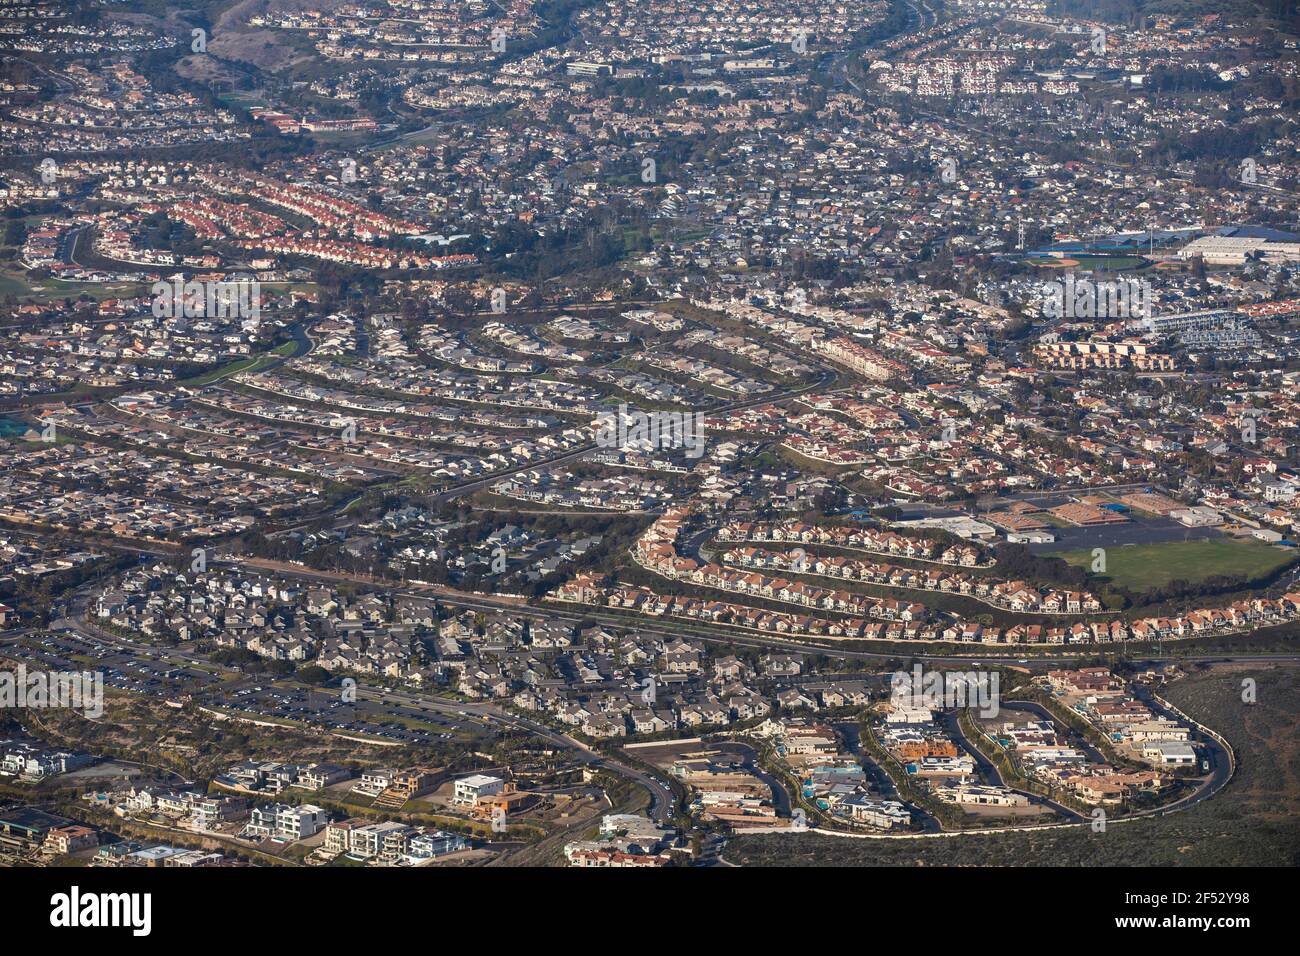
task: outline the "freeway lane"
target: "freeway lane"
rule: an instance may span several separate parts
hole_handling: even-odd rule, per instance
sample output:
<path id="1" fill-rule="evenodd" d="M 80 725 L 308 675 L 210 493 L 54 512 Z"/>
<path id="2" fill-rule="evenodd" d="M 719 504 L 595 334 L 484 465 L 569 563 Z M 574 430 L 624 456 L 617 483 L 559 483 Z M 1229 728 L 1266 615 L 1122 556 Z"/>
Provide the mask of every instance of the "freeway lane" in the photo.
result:
<path id="1" fill-rule="evenodd" d="M 319 571 L 265 559 L 232 558 L 219 560 L 216 564 L 268 570 L 291 577 L 388 587 L 393 593 L 404 596 L 435 598 L 449 605 L 485 611 L 512 611 L 539 618 L 577 622 L 586 620 L 666 636 L 697 638 L 707 642 L 863 661 L 921 659 L 934 662 L 966 665 L 993 664 L 1018 667 L 1029 671 L 1060 667 L 1074 661 L 1096 659 L 1096 648 L 1046 657 L 1019 656 L 1033 651 L 1027 647 L 1019 647 L 1015 656 L 1005 655 L 974 656 L 945 651 L 931 654 L 926 646 L 883 652 L 849 650 L 829 644 L 815 644 L 713 628 L 696 621 L 662 624 L 647 618 L 615 613 L 593 606 L 574 611 L 530 604 L 521 597 L 471 594 L 436 585 L 386 584 L 363 576 Z M 1144 659 L 1133 663 L 1156 666 L 1171 662 L 1251 662 L 1300 663 L 1300 655 L 1230 655 L 1217 654 Z"/>
<path id="2" fill-rule="evenodd" d="M 850 650 L 830 644 L 816 644 L 735 631 L 694 621 L 663 624 L 647 618 L 615 613 L 593 606 L 573 611 L 546 605 L 531 605 L 523 597 L 473 594 L 438 585 L 401 584 L 358 575 L 319 571 L 286 562 L 229 555 L 210 562 L 214 565 L 274 572 L 292 578 L 383 587 L 400 596 L 432 598 L 452 606 L 485 611 L 512 611 L 530 617 L 577 622 L 586 620 L 666 636 L 695 638 L 707 642 L 863 661 L 919 659 L 939 663 L 968 665 L 997 664 L 1032 671 L 1059 667 L 1075 661 L 1096 659 L 1097 648 L 1037 657 L 1029 646 L 1019 646 L 1014 656 L 1005 654 L 982 656 L 923 645 L 885 652 Z M 1157 666 L 1175 662 L 1236 663 L 1300 663 L 1300 655 L 1219 654 L 1154 657 L 1131 661 L 1136 666 Z M 176 559 L 175 550 L 131 544 L 111 546 L 131 553 L 155 555 L 161 559 Z"/>

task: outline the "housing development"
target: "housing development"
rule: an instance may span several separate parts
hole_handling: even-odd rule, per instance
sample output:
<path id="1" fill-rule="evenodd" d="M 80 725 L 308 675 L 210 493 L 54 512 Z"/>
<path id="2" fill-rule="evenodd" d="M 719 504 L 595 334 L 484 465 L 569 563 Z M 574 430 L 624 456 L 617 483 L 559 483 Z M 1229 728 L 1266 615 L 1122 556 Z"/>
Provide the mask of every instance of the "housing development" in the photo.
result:
<path id="1" fill-rule="evenodd" d="M 0 19 L 0 868 L 117 870 L 81 887 L 178 866 L 374 882 L 373 869 L 899 867 L 1223 867 L 1210 890 L 1234 891 L 1233 868 L 1297 865 L 1300 848 L 1300 20 L 1294 4 L 1248 0 L 722 0 L 705 6 L 669 0 L 198 0 L 178 8 L 145 0 L 9 0 Z M 1137 903 L 1106 897 L 1103 918 Z"/>

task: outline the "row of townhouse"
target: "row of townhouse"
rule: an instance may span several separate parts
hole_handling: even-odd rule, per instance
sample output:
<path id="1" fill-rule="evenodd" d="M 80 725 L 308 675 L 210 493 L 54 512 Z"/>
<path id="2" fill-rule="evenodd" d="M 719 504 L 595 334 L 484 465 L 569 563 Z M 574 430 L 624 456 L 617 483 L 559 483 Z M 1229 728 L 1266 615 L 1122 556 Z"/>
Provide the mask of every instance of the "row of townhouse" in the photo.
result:
<path id="1" fill-rule="evenodd" d="M 233 244 L 249 251 L 304 256 L 363 267 L 384 270 L 396 268 L 426 268 L 435 264 L 430 257 L 398 252 L 381 247 L 330 239 L 283 236 L 263 239 L 235 240 Z"/>
<path id="2" fill-rule="evenodd" d="M 640 538 L 632 550 L 633 556 L 641 566 L 671 580 L 678 580 L 722 590 L 834 612 L 876 617 L 907 622 L 927 620 L 930 616 L 929 610 L 921 604 L 876 598 L 843 590 L 832 590 L 796 581 L 770 577 L 754 572 L 731 571 L 717 564 L 700 565 L 695 559 L 680 557 L 672 543 L 644 544 Z"/>
<path id="3" fill-rule="evenodd" d="M 1103 610 L 1100 601 L 1089 592 L 1041 590 L 1023 581 L 1008 581 L 939 569 L 923 570 L 900 566 L 872 563 L 845 557 L 813 557 L 800 552 L 779 552 L 750 547 L 740 547 L 721 552 L 720 559 L 724 564 L 830 577 L 884 586 L 920 590 L 932 590 L 977 598 L 999 607 L 1018 612 L 1056 614 L 1094 613 Z"/>
<path id="4" fill-rule="evenodd" d="M 1150 618 L 1128 623 L 1122 621 L 1082 623 L 1067 626 L 1015 625 L 1005 629 L 971 621 L 925 618 L 924 606 L 882 599 L 873 612 L 887 621 L 874 621 L 859 617 L 839 619 L 764 610 L 750 606 L 700 598 L 660 595 L 646 588 L 610 584 L 595 574 L 582 574 L 560 585 L 546 596 L 555 601 L 607 607 L 655 617 L 680 617 L 778 634 L 860 638 L 873 640 L 1000 644 L 1075 644 L 1132 640 L 1179 639 L 1204 635 L 1218 628 L 1241 630 L 1300 618 L 1300 593 L 1290 593 L 1279 599 L 1258 599 L 1233 605 L 1233 612 L 1204 610 L 1170 618 Z"/>
<path id="5" fill-rule="evenodd" d="M 1266 598 L 1244 599 L 1223 608 L 1202 608 L 1171 617 L 1150 617 L 1131 622 L 1131 640 L 1158 640 L 1197 636 L 1219 629 L 1231 630 L 1269 625 L 1294 619 L 1300 616 L 1300 592 L 1289 592 L 1276 599 Z"/>
<path id="6" fill-rule="evenodd" d="M 813 525 L 795 520 L 776 522 L 731 521 L 723 524 L 717 529 L 716 540 L 728 542 L 781 542 L 825 545 L 965 567 L 987 567 L 993 564 L 978 548 L 967 545 L 946 546 L 939 541 L 909 537 L 888 530 L 858 527 Z"/>
<path id="7" fill-rule="evenodd" d="M 873 621 L 863 618 L 829 619 L 810 615 L 771 611 L 714 600 L 660 595 L 645 588 L 608 585 L 597 575 L 583 574 L 560 585 L 546 596 L 549 600 L 606 607 L 657 617 L 664 616 L 682 617 L 770 633 L 835 637 L 852 637 L 876 640 L 980 640 L 985 631 L 979 624 L 945 628 L 933 622 Z M 881 602 L 881 606 L 901 615 L 909 606 L 902 602 Z"/>
<path id="8" fill-rule="evenodd" d="M 418 866 L 445 855 L 469 849 L 470 843 L 464 837 L 437 829 L 413 827 L 396 821 L 368 822 L 360 819 L 351 818 L 326 824 L 323 848 L 327 853 L 347 856 L 356 861 L 369 861 L 386 866 Z"/>
<path id="9" fill-rule="evenodd" d="M 1098 641 L 1190 636 L 1218 628 L 1239 627 L 1300 616 L 1300 594 L 1238 602 L 1226 609 L 1203 609 L 1170 619 L 1148 619 L 1117 627 L 1115 622 L 1032 629 L 1021 625 L 1005 631 L 958 618 L 936 621 L 924 605 L 878 599 L 843 591 L 828 590 L 759 574 L 730 571 L 716 564 L 702 564 L 677 553 L 676 542 L 688 526 L 689 508 L 678 506 L 659 518 L 638 538 L 630 552 L 639 565 L 666 578 L 828 611 L 881 618 L 911 626 L 891 638 L 996 643 L 1039 639 L 1046 643 L 1084 643 Z M 552 598 L 633 609 L 653 615 L 675 614 L 754 628 L 759 611 L 719 602 L 664 597 L 637 588 L 595 589 L 595 578 L 581 575 L 552 592 Z M 1021 582 L 1000 582 L 981 592 L 993 604 L 1024 612 L 1072 614 L 1096 613 L 1103 608 L 1095 596 L 1087 592 L 1050 591 L 1045 594 Z M 861 633 L 864 628 L 855 622 L 825 622 L 808 625 L 778 617 L 765 617 L 759 629 L 793 633 Z M 759 563 L 780 560 L 775 554 L 751 549 L 732 549 L 721 556 Z M 819 562 L 824 571 L 847 569 L 845 559 L 811 559 L 784 555 L 785 562 Z M 898 580 L 928 582 L 930 578 L 915 572 L 899 572 Z M 972 593 L 979 585 L 972 580 L 969 585 Z M 943 579 L 933 578 L 937 589 Z"/>
<path id="10" fill-rule="evenodd" d="M 813 339 L 813 351 L 873 381 L 886 381 L 893 378 L 909 379 L 913 372 L 909 366 L 890 358 L 875 350 L 843 337 Z"/>
<path id="11" fill-rule="evenodd" d="M 284 183 L 250 173 L 244 173 L 228 176 L 216 172 L 200 171 L 193 176 L 195 181 L 211 186 L 221 192 L 244 193 L 254 198 L 308 217 L 325 227 L 365 238 L 374 238 L 396 235 L 414 235 L 424 230 L 422 226 L 382 214 L 316 187 L 297 183 Z"/>

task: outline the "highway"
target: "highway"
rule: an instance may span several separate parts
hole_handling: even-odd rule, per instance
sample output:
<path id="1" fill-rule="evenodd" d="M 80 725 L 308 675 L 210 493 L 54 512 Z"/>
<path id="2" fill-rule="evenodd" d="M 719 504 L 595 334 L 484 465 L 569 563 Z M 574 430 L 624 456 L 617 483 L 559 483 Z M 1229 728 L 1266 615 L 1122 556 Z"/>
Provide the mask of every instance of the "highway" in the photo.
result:
<path id="1" fill-rule="evenodd" d="M 315 570 L 294 563 L 230 554 L 209 558 L 210 564 L 280 574 L 293 578 L 386 588 L 397 596 L 432 598 L 452 606 L 484 611 L 509 611 L 536 618 L 575 622 L 592 621 L 649 633 L 759 649 L 867 661 L 919 659 L 944 664 L 995 664 L 1033 671 L 1059 667 L 1076 661 L 1096 659 L 1098 650 L 1094 647 L 1041 654 L 1029 646 L 1018 646 L 1015 651 L 985 655 L 953 651 L 950 645 L 934 646 L 933 642 L 912 642 L 916 645 L 883 651 L 852 650 L 832 643 L 819 643 L 766 636 L 692 620 L 660 624 L 658 619 L 609 611 L 602 607 L 582 605 L 574 609 L 553 604 L 532 605 L 523 597 L 468 593 L 444 585 L 399 583 L 357 574 Z M 1132 659 L 1133 666 L 1144 667 L 1174 662 L 1229 663 L 1300 663 L 1300 655 L 1218 653 Z M 134 543 L 109 545 L 117 550 L 176 561 L 181 549 Z M 1191 647 L 1196 638 L 1177 643 Z"/>
<path id="2" fill-rule="evenodd" d="M 1014 652 L 986 655 L 963 654 L 944 649 L 934 654 L 932 645 L 916 641 L 917 646 L 882 652 L 852 650 L 830 644 L 819 644 L 739 632 L 694 621 L 658 623 L 656 619 L 610 612 L 599 606 L 581 606 L 581 610 L 570 610 L 549 605 L 536 606 L 519 597 L 471 594 L 440 585 L 387 584 L 364 576 L 314 570 L 284 562 L 238 557 L 218 559 L 215 564 L 269 571 L 304 579 L 383 586 L 402 596 L 433 598 L 449 605 L 485 611 L 512 611 L 533 617 L 574 622 L 593 621 L 652 634 L 767 650 L 783 651 L 865 661 L 922 659 L 934 663 L 1013 666 L 1029 671 L 1060 667 L 1074 661 L 1095 659 L 1098 651 L 1093 648 L 1035 656 L 1033 649 L 1023 645 Z M 1300 663 L 1300 655 L 1240 655 L 1207 654 L 1145 659 L 1133 663 L 1152 666 L 1173 661 L 1190 662 L 1255 662 Z"/>
<path id="3" fill-rule="evenodd" d="M 927 641 L 889 651 L 852 650 L 830 643 L 804 642 L 740 631 L 692 620 L 660 624 L 658 619 L 608 611 L 604 607 L 582 606 L 575 610 L 553 605 L 532 605 L 523 597 L 466 593 L 447 586 L 389 582 L 364 575 L 319 571 L 295 564 L 228 554 L 211 560 L 210 564 L 281 574 L 288 577 L 386 588 L 396 595 L 435 599 L 451 606 L 488 612 L 506 611 L 536 618 L 575 622 L 588 621 L 660 635 L 766 650 L 826 656 L 848 660 L 875 661 L 919 659 L 942 664 L 1009 666 L 1034 671 L 1060 667 L 1078 661 L 1096 659 L 1096 647 L 1051 652 L 1050 656 L 1038 654 L 1035 649 L 1024 645 L 1011 652 L 983 655 L 953 651 L 950 644 L 937 647 Z M 1172 662 L 1235 663 L 1300 663 L 1300 655 L 1230 654 L 1217 653 L 1144 658 L 1130 662 L 1135 666 L 1157 666 Z M 114 546 L 121 550 L 175 560 L 177 551 L 134 545 Z M 1195 638 L 1182 643 L 1191 647 Z"/>

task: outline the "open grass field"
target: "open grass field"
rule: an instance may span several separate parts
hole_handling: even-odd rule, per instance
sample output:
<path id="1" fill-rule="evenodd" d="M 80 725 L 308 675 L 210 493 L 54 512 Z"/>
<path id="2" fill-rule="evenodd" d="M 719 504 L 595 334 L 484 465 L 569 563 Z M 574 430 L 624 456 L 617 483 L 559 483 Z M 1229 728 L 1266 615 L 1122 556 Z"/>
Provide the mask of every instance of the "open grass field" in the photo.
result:
<path id="1" fill-rule="evenodd" d="M 179 383 L 188 387 L 198 387 L 210 384 L 225 377 L 247 371 L 253 372 L 258 371 L 270 365 L 278 358 L 291 354 L 295 343 L 289 342 L 276 347 L 268 352 L 242 359 Z"/>
<path id="2" fill-rule="evenodd" d="M 1106 548 L 1106 576 L 1117 585 L 1138 592 L 1165 585 L 1179 579 L 1194 583 L 1216 575 L 1237 576 L 1248 579 L 1266 574 L 1290 561 L 1291 553 L 1262 542 L 1223 537 L 1211 539 Z M 1092 550 L 1062 552 L 1058 555 L 1071 564 L 1090 570 L 1093 562 Z"/>
<path id="3" fill-rule="evenodd" d="M 0 268 L 0 295 L 11 294 L 19 297 L 34 296 L 42 298 L 54 297 L 61 298 L 68 297 L 77 298 L 84 295 L 97 300 L 141 293 L 147 286 L 143 284 L 125 282 L 107 283 L 74 282 L 54 279 L 35 280 L 18 267 Z"/>

